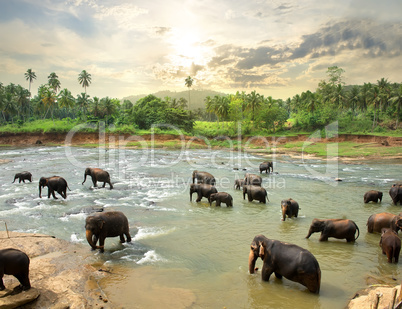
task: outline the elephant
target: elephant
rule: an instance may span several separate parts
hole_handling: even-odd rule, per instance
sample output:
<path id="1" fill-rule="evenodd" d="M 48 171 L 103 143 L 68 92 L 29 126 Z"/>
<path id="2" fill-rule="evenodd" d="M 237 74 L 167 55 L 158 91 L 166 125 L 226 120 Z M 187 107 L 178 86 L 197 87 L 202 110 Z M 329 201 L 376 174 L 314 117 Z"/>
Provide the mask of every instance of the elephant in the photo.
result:
<path id="1" fill-rule="evenodd" d="M 401 249 L 401 241 L 396 232 L 392 230 L 387 228 L 383 228 L 381 232 L 381 238 L 379 244 L 382 249 L 382 253 L 387 256 L 387 259 L 388 263 L 392 263 L 393 259 L 396 263 L 398 263 L 400 251 Z"/>
<path id="2" fill-rule="evenodd" d="M 339 239 L 346 239 L 347 242 L 352 242 L 356 241 L 360 234 L 359 229 L 355 222 L 351 220 L 345 219 L 326 219 L 322 220 L 318 219 L 313 219 L 308 234 L 305 238 L 309 238 L 313 233 L 321 231 L 321 235 L 318 241 L 327 241 L 329 237 L 333 237 Z M 355 236 L 357 230 L 357 236 Z"/>
<path id="3" fill-rule="evenodd" d="M 254 274 L 256 261 L 259 257 L 263 260 L 262 275 L 262 281 L 268 281 L 273 272 L 279 280 L 283 276 L 292 281 L 297 282 L 307 287 L 310 292 L 318 294 L 320 290 L 321 276 L 321 270 L 318 262 L 312 253 L 307 250 L 296 245 L 283 242 L 277 240 L 269 239 L 263 235 L 256 235 L 252 241 L 249 256 L 249 270 L 250 274 Z"/>
<path id="4" fill-rule="evenodd" d="M 369 203 L 371 201 L 377 203 L 378 203 L 378 199 L 381 203 L 383 195 L 383 192 L 374 190 L 370 190 L 364 194 L 364 203 Z"/>
<path id="5" fill-rule="evenodd" d="M 398 234 L 398 230 L 402 229 L 402 217 L 390 213 L 384 212 L 382 213 L 374 214 L 369 217 L 366 226 L 367 224 L 367 231 L 370 233 L 375 233 L 373 232 L 381 233 L 382 228 L 390 228 Z"/>
<path id="6" fill-rule="evenodd" d="M 248 199 L 249 203 L 250 202 L 254 200 L 258 200 L 260 203 L 264 203 L 265 204 L 267 199 L 269 202 L 267 195 L 267 191 L 262 187 L 254 185 L 247 185 L 243 186 L 243 198 L 244 200 L 247 193 Z"/>
<path id="7" fill-rule="evenodd" d="M 232 207 L 233 205 L 233 199 L 231 195 L 225 192 L 220 192 L 216 193 L 212 193 L 209 197 L 208 200 L 211 206 L 213 201 L 216 201 L 216 206 L 221 206 L 221 204 L 222 202 L 226 204 L 227 207 Z"/>
<path id="8" fill-rule="evenodd" d="M 16 173 L 14 177 L 14 181 L 12 182 L 13 184 L 18 177 L 19 180 L 19 182 L 20 184 L 22 180 L 25 184 L 25 180 L 30 180 L 28 181 L 32 182 L 32 174 L 30 172 L 26 171 L 23 172 L 19 173 Z"/>
<path id="9" fill-rule="evenodd" d="M 267 173 L 273 173 L 273 162 L 271 161 L 267 161 L 262 163 L 259 165 L 260 175 L 264 170 Z"/>
<path id="10" fill-rule="evenodd" d="M 200 183 L 214 185 L 216 184 L 216 181 L 213 175 L 207 172 L 204 172 L 195 170 L 192 174 L 192 183 L 195 183 L 196 178 L 197 179 L 197 183 Z"/>
<path id="11" fill-rule="evenodd" d="M 295 217 L 297 218 L 299 210 L 299 205 L 296 201 L 291 198 L 289 198 L 289 199 L 281 201 L 282 218 L 282 222 L 286 220 L 286 215 L 290 218 L 294 216 Z"/>
<path id="12" fill-rule="evenodd" d="M 58 199 L 55 195 L 55 191 L 58 192 L 65 200 L 67 197 L 67 188 L 71 191 L 65 179 L 59 176 L 53 176 L 51 177 L 41 177 L 39 181 L 39 197 L 42 198 L 41 193 L 41 189 L 45 187 L 46 185 L 48 188 L 48 197 L 49 199 L 51 194 L 52 195 L 54 199 Z"/>
<path id="13" fill-rule="evenodd" d="M 206 197 L 208 200 L 212 193 L 216 193 L 218 192 L 216 188 L 212 185 L 208 184 L 200 184 L 196 183 L 198 184 L 191 184 L 190 187 L 190 201 L 192 201 L 192 194 L 196 192 L 198 196 L 197 197 L 196 202 L 200 202 L 202 198 L 202 197 Z"/>
<path id="14" fill-rule="evenodd" d="M 108 183 L 110 187 L 110 190 L 113 189 L 113 186 L 110 180 L 110 176 L 108 172 L 103 170 L 99 168 L 89 168 L 89 167 L 85 169 L 84 178 L 84 182 L 83 180 L 82 185 L 85 183 L 87 175 L 89 175 L 91 176 L 94 187 L 97 187 L 97 181 L 102 182 L 103 182 L 103 186 L 101 187 L 105 187 L 106 183 Z"/>
<path id="15" fill-rule="evenodd" d="M 234 185 L 234 186 L 236 190 L 240 190 L 244 185 L 245 184 L 245 180 L 243 179 L 236 179 Z"/>
<path id="16" fill-rule="evenodd" d="M 262 182 L 262 178 L 258 175 L 247 173 L 245 175 L 245 185 L 252 185 L 261 186 Z"/>
<path id="17" fill-rule="evenodd" d="M 11 275 L 18 279 L 20 283 L 23 290 L 30 290 L 31 286 L 29 278 L 29 268 L 30 260 L 27 254 L 17 249 L 12 248 L 0 249 L 0 290 L 4 290 L 5 286 L 3 280 L 4 274 Z"/>
<path id="18" fill-rule="evenodd" d="M 400 205 L 402 205 L 402 184 L 398 183 L 397 184 L 393 184 L 389 191 L 389 194 L 394 204 L 397 205 L 399 201 Z"/>
<path id="19" fill-rule="evenodd" d="M 123 213 L 119 211 L 110 211 L 106 212 L 98 212 L 87 217 L 85 222 L 86 236 L 87 241 L 92 248 L 92 250 L 99 249 L 102 254 L 104 250 L 105 237 L 115 237 L 120 236 L 120 242 L 123 243 L 125 242 L 124 234 L 126 236 L 127 242 L 131 242 L 131 237 L 129 231 L 129 226 L 127 217 Z M 99 246 L 96 245 L 99 238 Z"/>

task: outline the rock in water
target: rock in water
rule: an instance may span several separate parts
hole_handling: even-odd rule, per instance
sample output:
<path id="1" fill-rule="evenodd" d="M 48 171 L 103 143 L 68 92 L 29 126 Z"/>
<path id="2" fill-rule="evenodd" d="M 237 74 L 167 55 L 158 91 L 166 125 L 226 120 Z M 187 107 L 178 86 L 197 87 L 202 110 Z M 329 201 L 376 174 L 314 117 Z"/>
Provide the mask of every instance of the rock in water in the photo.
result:
<path id="1" fill-rule="evenodd" d="M 0 309 L 10 309 L 17 308 L 21 306 L 29 303 L 35 300 L 39 297 L 40 294 L 38 290 L 32 287 L 29 290 L 25 291 L 21 291 L 21 290 L 18 286 L 16 287 L 15 287 L 13 291 L 9 290 L 0 291 Z M 16 293 L 15 292 L 16 290 L 20 290 L 20 292 Z"/>

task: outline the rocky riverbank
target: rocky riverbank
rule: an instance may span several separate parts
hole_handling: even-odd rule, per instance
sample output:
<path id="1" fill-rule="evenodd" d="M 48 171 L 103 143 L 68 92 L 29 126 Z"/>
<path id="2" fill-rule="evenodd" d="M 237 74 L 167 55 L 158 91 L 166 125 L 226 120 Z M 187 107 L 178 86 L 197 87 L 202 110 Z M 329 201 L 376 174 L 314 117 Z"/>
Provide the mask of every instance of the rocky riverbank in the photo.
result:
<path id="1" fill-rule="evenodd" d="M 115 308 L 97 284 L 98 280 L 109 274 L 104 271 L 100 271 L 96 266 L 96 259 L 93 252 L 86 246 L 72 243 L 46 235 L 1 231 L 0 236 L 0 248 L 16 248 L 26 253 L 30 258 L 30 279 L 32 288 L 27 291 L 12 291 L 20 284 L 14 276 L 6 275 L 3 278 L 6 290 L 0 292 L 0 308 L 19 308 L 29 309 L 34 308 Z M 18 305 L 24 299 L 30 302 L 22 306 Z"/>

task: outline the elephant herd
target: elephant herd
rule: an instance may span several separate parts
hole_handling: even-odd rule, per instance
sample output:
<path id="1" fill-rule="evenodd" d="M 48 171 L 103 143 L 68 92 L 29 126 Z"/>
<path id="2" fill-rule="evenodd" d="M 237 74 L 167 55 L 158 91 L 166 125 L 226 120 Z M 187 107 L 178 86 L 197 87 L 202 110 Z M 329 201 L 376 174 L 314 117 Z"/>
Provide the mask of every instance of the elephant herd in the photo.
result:
<path id="1" fill-rule="evenodd" d="M 257 235 L 251 242 L 248 265 L 249 273 L 252 274 L 256 271 L 255 264 L 259 257 L 263 262 L 261 273 L 262 280 L 268 281 L 273 272 L 278 279 L 283 277 L 303 285 L 312 293 L 319 293 L 321 280 L 321 270 L 318 262 L 312 253 L 305 249 L 296 245 L 268 238 L 263 235 Z M 107 211 L 93 214 L 87 217 L 85 222 L 86 240 L 93 250 L 98 249 L 104 253 L 104 245 L 106 237 L 120 237 L 120 243 L 131 242 L 127 217 L 121 211 Z M 402 212 L 398 215 L 387 213 L 372 214 L 367 220 L 367 229 L 368 233 L 382 233 L 379 244 L 389 263 L 398 263 L 401 243 L 397 233 L 402 227 Z M 360 230 L 354 221 L 347 219 L 313 219 L 306 238 L 317 232 L 322 232 L 318 241 L 326 241 L 331 237 L 352 242 L 356 241 L 360 234 Z M 192 174 L 192 182 L 190 186 L 190 201 L 192 201 L 192 194 L 197 193 L 196 203 L 206 198 L 211 206 L 214 201 L 219 207 L 223 202 L 228 207 L 233 207 L 233 198 L 228 192 L 218 192 L 215 186 L 217 181 L 214 176 L 208 172 L 195 170 Z M 29 277 L 29 261 L 25 253 L 3 248 L 0 252 L 0 290 L 5 288 L 2 279 L 4 274 L 14 275 L 20 282 L 24 289 L 30 289 Z M 257 174 L 246 173 L 244 179 L 236 179 L 234 185 L 235 189 L 243 191 L 243 200 L 247 196 L 249 203 L 254 200 L 264 204 L 269 201 L 267 191 L 262 186 L 262 178 Z M 39 181 L 39 194 L 41 198 L 41 189 L 48 186 L 48 197 L 58 198 L 54 195 L 56 191 L 66 200 L 68 184 L 65 179 L 59 176 L 41 177 Z M 108 172 L 102 170 L 98 168 L 86 168 L 84 175 L 84 185 L 87 176 L 91 176 L 94 187 L 98 181 L 103 183 L 103 188 L 107 182 L 112 190 L 113 188 Z M 281 200 L 282 222 L 287 218 L 298 217 L 299 205 L 293 198 Z M 389 193 L 394 203 L 402 203 L 402 184 L 394 184 L 390 189 Z M 364 203 L 382 201 L 382 192 L 371 190 L 364 195 Z M 27 180 L 32 181 L 32 174 L 28 172 L 23 172 L 15 175 L 14 181 L 19 178 L 19 182 Z M 260 174 L 265 170 L 267 174 L 273 172 L 272 162 L 264 162 L 259 166 Z"/>

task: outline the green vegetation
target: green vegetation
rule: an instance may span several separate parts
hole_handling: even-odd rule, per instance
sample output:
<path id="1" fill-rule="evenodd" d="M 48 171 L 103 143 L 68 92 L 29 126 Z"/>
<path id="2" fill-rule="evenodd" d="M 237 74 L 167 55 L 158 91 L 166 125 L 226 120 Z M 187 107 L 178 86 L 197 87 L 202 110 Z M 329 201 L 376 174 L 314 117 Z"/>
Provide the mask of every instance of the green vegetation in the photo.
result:
<path id="1" fill-rule="evenodd" d="M 85 92 L 91 83 L 91 74 L 83 70 L 78 76 L 77 82 L 86 90 L 75 98 L 67 88 L 61 89 L 61 84 L 56 73 L 52 72 L 48 77 L 48 83 L 39 86 L 37 94 L 32 97 L 30 89 L 37 75 L 29 68 L 24 75 L 29 84 L 29 91 L 19 85 L 10 84 L 4 87 L 0 81 L 0 132 L 67 132 L 73 128 L 85 132 L 96 132 L 101 126 L 108 132 L 134 134 L 166 133 L 177 135 L 181 133 L 197 136 L 204 136 L 210 139 L 221 136 L 235 137 L 240 134 L 244 136 L 283 136 L 310 133 L 321 129 L 321 135 L 327 134 L 325 127 L 337 121 L 337 132 L 349 134 L 368 134 L 402 136 L 402 132 L 399 126 L 402 116 L 401 106 L 402 102 L 402 85 L 381 78 L 376 84 L 366 83 L 360 86 L 356 85 L 345 86 L 343 80 L 344 70 L 335 66 L 327 69 L 328 78 L 319 82 L 316 92 L 307 91 L 284 100 L 261 95 L 255 91 L 247 94 L 244 92 L 226 95 L 217 93 L 204 97 L 204 107 L 189 110 L 188 103 L 201 100 L 191 90 L 193 79 L 188 75 L 184 84 L 188 89 L 187 99 L 183 97 L 178 99 L 167 96 L 163 98 L 152 95 L 142 97 L 135 101 L 92 97 Z"/>

